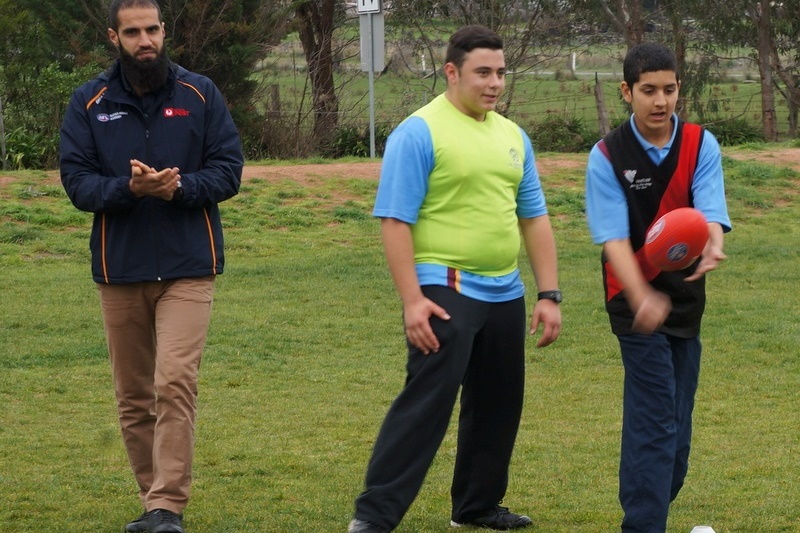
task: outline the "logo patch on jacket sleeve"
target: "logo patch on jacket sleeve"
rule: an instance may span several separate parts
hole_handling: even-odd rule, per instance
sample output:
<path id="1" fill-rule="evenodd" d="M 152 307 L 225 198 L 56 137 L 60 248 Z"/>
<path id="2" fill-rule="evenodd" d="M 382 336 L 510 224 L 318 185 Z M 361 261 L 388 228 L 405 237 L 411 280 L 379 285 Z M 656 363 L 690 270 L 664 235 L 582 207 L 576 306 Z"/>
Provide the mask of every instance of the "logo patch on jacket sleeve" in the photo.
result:
<path id="1" fill-rule="evenodd" d="M 174 108 L 170 107 L 168 108 L 164 108 L 163 112 L 163 116 L 167 118 L 190 116 L 190 113 L 188 110 L 180 108 Z"/>

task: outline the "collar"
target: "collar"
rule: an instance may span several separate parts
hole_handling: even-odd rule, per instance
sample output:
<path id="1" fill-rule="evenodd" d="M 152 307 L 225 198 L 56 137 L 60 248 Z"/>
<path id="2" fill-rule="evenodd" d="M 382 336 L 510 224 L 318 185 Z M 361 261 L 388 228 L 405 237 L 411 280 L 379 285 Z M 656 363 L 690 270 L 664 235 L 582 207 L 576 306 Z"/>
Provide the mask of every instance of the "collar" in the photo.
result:
<path id="1" fill-rule="evenodd" d="M 654 162 L 659 163 L 664 159 L 671 149 L 676 137 L 679 121 L 677 114 L 673 113 L 671 118 L 672 126 L 672 131 L 670 139 L 664 146 L 662 149 L 646 140 L 639 131 L 636 125 L 633 114 L 629 119 L 635 136 L 642 147 Z"/>

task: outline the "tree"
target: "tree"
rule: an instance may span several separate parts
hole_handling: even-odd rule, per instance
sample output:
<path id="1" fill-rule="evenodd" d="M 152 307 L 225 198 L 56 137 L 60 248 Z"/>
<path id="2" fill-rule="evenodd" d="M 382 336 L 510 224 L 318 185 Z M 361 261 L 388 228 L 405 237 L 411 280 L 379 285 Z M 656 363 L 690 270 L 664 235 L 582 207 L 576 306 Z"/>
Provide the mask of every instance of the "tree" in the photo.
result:
<path id="1" fill-rule="evenodd" d="M 314 116 L 313 137 L 317 145 L 322 144 L 332 135 L 338 123 L 338 100 L 335 89 L 333 70 L 333 39 L 336 4 L 335 0 L 313 0 L 299 2 L 296 7 L 295 16 L 295 24 L 305 55 L 311 85 Z"/>
<path id="2" fill-rule="evenodd" d="M 646 25 L 645 14 L 641 0 L 597 0 L 596 4 L 605 16 L 606 20 L 610 22 L 617 30 L 618 33 L 623 37 L 628 48 L 643 42 Z"/>
<path id="3" fill-rule="evenodd" d="M 214 81 L 234 109 L 245 102 L 249 106 L 256 85 L 251 77 L 255 64 L 261 57 L 266 36 L 272 33 L 270 26 L 273 20 L 271 14 L 262 7 L 267 4 L 259 0 L 162 0 L 161 4 L 171 48 L 170 53 L 173 60 L 190 70 L 206 75 Z"/>
<path id="4" fill-rule="evenodd" d="M 171 59 L 189 69 L 206 75 L 214 81 L 226 99 L 249 152 L 258 151 L 258 140 L 263 126 L 257 104 L 259 87 L 252 74 L 267 45 L 280 39 L 288 28 L 287 5 L 283 2 L 260 0 L 159 0 L 167 32 L 167 51 Z M 118 55 L 107 39 L 109 0 L 99 3 L 95 0 L 18 0 L 13 8 L 1 8 L 0 23 L 13 16 L 27 18 L 10 24 L 10 33 L 1 32 L 0 52 L 4 64 L 13 67 L 2 69 L 2 75 L 7 80 L 5 92 L 9 108 L 16 109 L 12 104 L 43 96 L 23 89 L 36 82 L 40 71 L 46 67 L 69 73 L 88 65 L 93 67 L 80 75 L 80 81 L 84 81 L 109 64 Z M 60 106 L 44 105 L 31 103 L 32 108 L 60 109 Z M 11 4 L 11 0 L 0 0 L 0 5 L 5 2 Z"/>
<path id="5" fill-rule="evenodd" d="M 20 168 L 24 167 L 37 168 L 55 166 L 58 154 L 58 131 L 68 98 L 75 86 L 84 81 L 89 75 L 85 70 L 65 68 L 75 62 L 75 55 L 66 51 L 48 31 L 47 27 L 33 12 L 10 0 L 0 0 L 0 95 L 3 105 L 3 121 L 7 146 L 7 157 L 13 167 Z"/>
<path id="6" fill-rule="evenodd" d="M 774 40 L 770 55 L 771 55 L 772 68 L 777 78 L 783 82 L 783 88 L 776 82 L 776 88 L 786 99 L 789 111 L 789 136 L 798 137 L 798 113 L 800 109 L 800 15 L 800 0 L 784 1 L 778 7 L 775 14 L 774 21 L 778 38 Z"/>
<path id="7" fill-rule="evenodd" d="M 277 16 L 276 3 L 262 0 L 159 0 L 167 34 L 169 55 L 172 59 L 188 69 L 207 75 L 217 84 L 230 101 L 241 99 L 240 91 L 247 92 L 247 79 L 263 51 L 263 43 L 268 42 L 271 36 L 286 28 Z M 17 0 L 20 4 L 34 14 L 44 29 L 48 48 L 65 57 L 73 58 L 73 64 L 80 65 L 90 62 L 108 62 L 117 55 L 107 37 L 108 20 L 107 13 L 108 0 L 98 6 L 95 0 Z"/>
<path id="8" fill-rule="evenodd" d="M 786 43 L 793 43 L 797 50 L 798 44 L 796 15 L 782 22 L 775 17 L 773 11 L 774 7 L 772 0 L 709 0 L 703 9 L 694 12 L 703 16 L 697 18 L 702 27 L 712 35 L 714 42 L 721 46 L 730 48 L 744 46 L 755 50 L 755 61 L 759 70 L 761 91 L 762 131 L 765 138 L 770 141 L 774 141 L 778 138 L 775 100 L 776 72 L 781 72 L 778 78 L 787 83 L 787 95 L 791 98 L 797 89 L 798 79 L 788 74 L 791 70 L 782 68 L 782 52 L 789 48 Z M 791 0 L 784 3 L 784 9 L 797 14 L 800 10 L 800 6 L 797 0 Z M 790 34 L 794 25 L 794 35 Z"/>
<path id="9" fill-rule="evenodd" d="M 773 86 L 774 82 L 771 66 L 771 57 L 774 46 L 772 39 L 772 0 L 761 0 L 757 3 L 747 6 L 746 11 L 748 17 L 754 24 L 757 36 L 756 40 L 757 60 L 759 68 L 761 83 L 762 122 L 765 138 L 770 141 L 777 141 L 777 125 Z"/>
<path id="10" fill-rule="evenodd" d="M 65 69 L 75 66 L 103 63 L 107 61 L 106 46 L 107 10 L 105 1 L 102 5 L 88 0 L 17 0 L 16 5 L 36 18 L 36 23 L 43 31 L 37 38 L 41 49 L 47 53 Z"/>
<path id="11" fill-rule="evenodd" d="M 504 38 L 504 54 L 508 71 L 519 75 L 537 66 L 558 58 L 563 60 L 571 20 L 567 3 L 556 0 L 531 1 L 527 0 L 458 0 L 454 1 L 434 0 L 393 0 L 391 17 L 394 35 L 400 36 L 397 54 L 404 65 L 416 63 L 414 56 L 423 55 L 430 64 L 433 72 L 429 79 L 429 93 L 436 94 L 439 90 L 438 61 L 443 59 L 441 51 L 455 27 L 472 24 L 480 24 L 492 29 Z M 515 93 L 515 76 L 508 76 L 503 102 L 497 107 L 500 112 L 507 114 L 513 105 Z"/>
<path id="12" fill-rule="evenodd" d="M 775 33 L 771 0 L 713 0 L 707 1 L 687 0 L 577 0 L 586 20 L 600 12 L 624 39 L 628 48 L 645 40 L 648 27 L 657 27 L 659 22 L 666 22 L 668 29 L 665 36 L 676 54 L 682 86 L 682 104 L 678 110 L 684 116 L 688 113 L 687 96 L 699 98 L 709 80 L 709 61 L 703 54 L 696 63 L 690 63 L 687 57 L 688 45 L 685 23 L 686 19 L 693 19 L 714 38 L 709 42 L 699 42 L 697 47 L 709 51 L 721 44 L 729 47 L 746 46 L 754 48 L 761 78 L 762 127 L 764 136 L 769 140 L 777 140 L 777 134 L 773 81 L 773 64 L 781 55 L 770 52 L 775 48 Z M 796 4 L 798 0 L 790 0 Z"/>

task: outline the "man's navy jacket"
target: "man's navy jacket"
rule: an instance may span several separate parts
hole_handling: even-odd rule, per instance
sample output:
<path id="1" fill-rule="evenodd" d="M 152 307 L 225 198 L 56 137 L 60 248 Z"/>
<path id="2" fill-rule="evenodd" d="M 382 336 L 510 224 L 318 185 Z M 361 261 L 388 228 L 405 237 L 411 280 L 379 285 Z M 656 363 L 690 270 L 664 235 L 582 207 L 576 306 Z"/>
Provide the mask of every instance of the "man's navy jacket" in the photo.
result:
<path id="1" fill-rule="evenodd" d="M 243 157 L 239 135 L 221 94 L 211 80 L 172 63 L 167 84 L 157 93 L 138 98 L 122 75 L 118 62 L 100 76 L 78 88 L 71 98 L 61 129 L 61 180 L 69 198 L 78 209 L 95 213 L 90 243 L 93 277 L 96 282 L 116 284 L 206 276 L 222 273 L 224 263 L 223 238 L 218 203 L 237 194 L 241 180 Z M 149 196 L 137 198 L 130 192 L 131 159 L 137 159 L 159 171 L 177 166 L 181 175 L 182 197 L 172 202 Z"/>

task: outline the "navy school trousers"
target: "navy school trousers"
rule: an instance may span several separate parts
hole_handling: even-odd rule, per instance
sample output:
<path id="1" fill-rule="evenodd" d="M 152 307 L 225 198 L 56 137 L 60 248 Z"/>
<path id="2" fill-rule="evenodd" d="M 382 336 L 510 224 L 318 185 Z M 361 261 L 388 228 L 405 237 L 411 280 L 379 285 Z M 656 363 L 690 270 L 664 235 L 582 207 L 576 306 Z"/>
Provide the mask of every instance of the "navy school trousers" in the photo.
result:
<path id="1" fill-rule="evenodd" d="M 625 372 L 624 385 L 622 434 L 619 479 L 619 497 L 624 516 L 621 529 L 623 533 L 663 533 L 666 529 L 668 509 L 683 485 L 687 472 L 692 433 L 692 415 L 700 368 L 701 345 L 698 337 L 681 338 L 661 333 L 649 335 L 620 335 L 619 340 Z"/>

